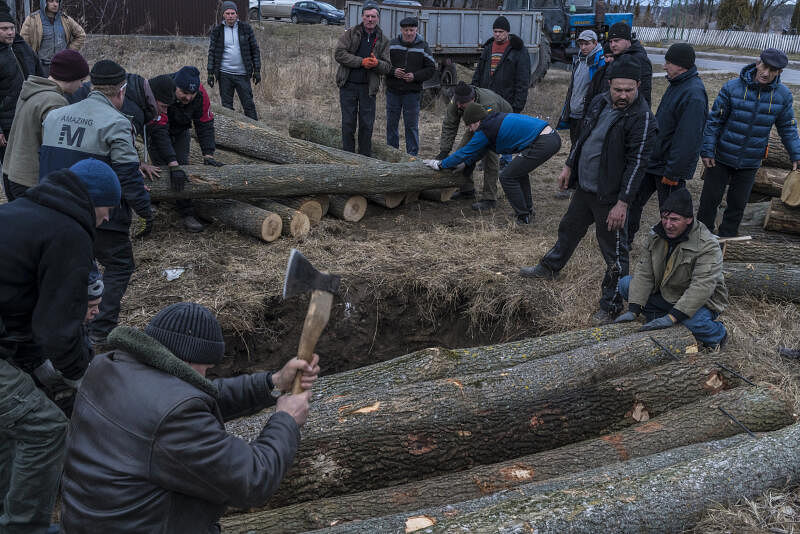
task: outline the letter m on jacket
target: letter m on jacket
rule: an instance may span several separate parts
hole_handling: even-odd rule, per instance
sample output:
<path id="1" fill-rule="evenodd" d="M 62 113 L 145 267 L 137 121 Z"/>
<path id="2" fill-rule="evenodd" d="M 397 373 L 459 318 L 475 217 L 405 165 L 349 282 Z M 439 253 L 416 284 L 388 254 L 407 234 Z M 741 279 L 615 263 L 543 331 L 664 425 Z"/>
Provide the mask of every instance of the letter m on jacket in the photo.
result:
<path id="1" fill-rule="evenodd" d="M 76 127 L 74 133 L 70 124 L 63 124 L 59 135 L 58 144 L 61 145 L 67 144 L 66 145 L 80 148 L 85 134 L 85 127 Z"/>

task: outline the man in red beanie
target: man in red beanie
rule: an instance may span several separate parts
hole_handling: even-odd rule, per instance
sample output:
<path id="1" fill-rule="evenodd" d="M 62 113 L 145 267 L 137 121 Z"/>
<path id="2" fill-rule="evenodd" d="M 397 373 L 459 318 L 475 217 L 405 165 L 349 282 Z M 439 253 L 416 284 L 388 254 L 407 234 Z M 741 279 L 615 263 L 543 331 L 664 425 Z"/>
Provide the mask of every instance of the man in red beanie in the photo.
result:
<path id="1" fill-rule="evenodd" d="M 3 183 L 6 196 L 10 202 L 20 196 L 29 188 L 39 184 L 39 148 L 42 143 L 42 123 L 50 111 L 69 105 L 65 95 L 74 93 L 81 85 L 82 80 L 89 75 L 89 66 L 80 53 L 74 50 L 66 49 L 54 55 L 50 64 L 50 74 L 48 78 L 31 75 L 23 84 L 17 104 L 14 121 L 9 136 L 3 168 Z"/>

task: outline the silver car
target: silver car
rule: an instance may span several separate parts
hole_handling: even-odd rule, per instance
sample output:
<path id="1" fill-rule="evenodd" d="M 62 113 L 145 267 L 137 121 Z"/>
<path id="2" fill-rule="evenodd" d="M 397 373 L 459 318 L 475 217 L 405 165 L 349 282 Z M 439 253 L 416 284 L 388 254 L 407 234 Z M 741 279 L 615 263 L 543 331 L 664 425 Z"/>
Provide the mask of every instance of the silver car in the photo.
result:
<path id="1" fill-rule="evenodd" d="M 261 10 L 262 18 L 267 18 L 272 17 L 277 19 L 282 18 L 289 18 L 294 4 L 295 0 L 249 0 L 249 18 L 252 20 L 258 20 L 259 1 Z"/>

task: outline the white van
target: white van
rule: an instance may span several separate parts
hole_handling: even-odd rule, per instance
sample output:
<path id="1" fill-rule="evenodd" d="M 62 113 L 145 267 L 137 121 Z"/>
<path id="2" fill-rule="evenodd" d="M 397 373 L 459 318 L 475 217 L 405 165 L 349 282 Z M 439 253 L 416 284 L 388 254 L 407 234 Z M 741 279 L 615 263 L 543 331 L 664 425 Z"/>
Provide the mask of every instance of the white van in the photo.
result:
<path id="1" fill-rule="evenodd" d="M 294 4 L 295 0 L 249 0 L 249 18 L 252 20 L 258 20 L 259 1 L 261 5 L 261 13 L 263 18 L 289 18 L 291 15 L 291 11 Z"/>

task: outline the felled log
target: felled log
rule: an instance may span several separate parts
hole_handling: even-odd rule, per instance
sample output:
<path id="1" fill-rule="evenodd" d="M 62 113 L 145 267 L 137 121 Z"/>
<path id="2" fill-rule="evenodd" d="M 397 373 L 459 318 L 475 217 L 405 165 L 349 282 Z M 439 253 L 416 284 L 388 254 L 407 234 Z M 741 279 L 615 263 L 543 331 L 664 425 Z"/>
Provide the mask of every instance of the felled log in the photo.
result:
<path id="1" fill-rule="evenodd" d="M 793 234 L 800 234 L 800 209 L 787 207 L 779 198 L 774 198 L 771 202 L 770 208 L 766 215 L 764 223 L 764 229 L 770 231 L 781 232 Z"/>
<path id="2" fill-rule="evenodd" d="M 725 261 L 772 263 L 800 263 L 800 236 L 784 233 L 767 231 L 763 229 L 765 217 L 771 206 L 771 201 L 747 205 L 740 228 L 740 234 L 752 236 L 752 240 L 743 242 L 731 241 L 726 244 L 724 257 Z"/>
<path id="3" fill-rule="evenodd" d="M 528 531 L 541 533 L 560 532 L 596 532 L 600 530 L 611 532 L 682 532 L 691 528 L 709 505 L 718 503 L 727 504 L 744 498 L 753 499 L 771 488 L 782 488 L 800 481 L 800 424 L 793 425 L 705 457 L 647 474 L 622 479 L 613 484 L 600 484 L 537 496 L 511 499 L 475 512 L 438 523 L 425 532 L 519 532 L 518 527 L 523 524 Z"/>
<path id="4" fill-rule="evenodd" d="M 239 153 L 232 150 L 217 147 L 214 153 L 214 158 L 219 161 L 227 165 L 234 164 L 256 164 L 263 163 L 263 160 L 256 159 Z M 199 165 L 203 163 L 202 153 L 198 143 L 194 142 L 190 144 L 189 163 Z"/>
<path id="5" fill-rule="evenodd" d="M 289 126 L 289 133 L 291 137 L 338 149 L 342 149 L 341 129 L 314 121 L 294 119 Z M 402 162 L 413 161 L 417 159 L 398 149 L 390 146 L 384 142 L 373 140 L 372 145 L 372 153 L 374 158 L 389 162 Z"/>
<path id="6" fill-rule="evenodd" d="M 792 166 L 792 161 L 783 144 L 777 132 L 773 129 L 770 134 L 768 145 L 768 151 L 767 156 L 763 161 L 763 166 L 791 170 Z"/>
<path id="7" fill-rule="evenodd" d="M 672 358 L 659 351 L 642 353 L 644 344 L 611 358 L 606 353 L 599 362 L 593 354 L 581 354 L 584 360 L 571 353 L 523 364 L 515 368 L 421 383 L 394 389 L 371 391 L 357 395 L 332 398 L 316 404 L 304 428 L 303 437 L 292 472 L 269 504 L 276 506 L 402 483 L 486 463 L 493 463 L 593 437 L 641 419 L 645 411 L 653 416 L 711 392 L 714 388 L 701 385 L 707 382 L 725 389 L 732 383 L 698 361 L 683 360 L 671 364 L 669 380 L 659 370 L 599 383 L 595 380 L 648 368 Z M 664 340 L 676 344 L 685 334 L 685 330 L 679 329 Z"/>
<path id="8" fill-rule="evenodd" d="M 269 242 L 275 241 L 281 234 L 283 225 L 281 217 L 277 214 L 240 201 L 223 199 L 219 200 L 199 200 L 193 204 L 199 215 L 209 220 L 215 220 L 244 234 Z"/>
<path id="9" fill-rule="evenodd" d="M 286 198 L 274 199 L 274 200 L 299 211 L 307 216 L 311 224 L 315 225 L 319 223 L 323 215 L 322 205 L 321 204 L 317 197 L 284 197 Z"/>
<path id="10" fill-rule="evenodd" d="M 742 263 L 724 262 L 723 269 L 726 284 L 731 295 L 742 295 L 774 300 L 800 301 L 800 266 L 779 264 L 761 263 Z"/>
<path id="11" fill-rule="evenodd" d="M 279 215 L 283 222 L 283 235 L 295 237 L 304 237 L 310 232 L 310 223 L 308 217 L 301 212 L 293 208 L 271 200 L 259 199 L 261 200 L 253 200 L 253 203 L 260 208 L 273 212 Z"/>
<path id="12" fill-rule="evenodd" d="M 455 192 L 459 189 L 457 188 L 450 187 L 444 188 L 432 189 L 421 191 L 420 196 L 423 199 L 438 202 L 446 202 L 450 200 Z"/>
<path id="13" fill-rule="evenodd" d="M 322 528 L 335 524 L 477 499 L 487 494 L 571 473 L 582 471 L 695 443 L 729 437 L 743 430 L 716 408 L 720 406 L 752 431 L 772 431 L 794 423 L 790 407 L 767 390 L 736 388 L 681 407 L 617 433 L 520 458 L 406 484 L 270 510 L 234 516 L 234 529 L 230 519 L 222 522 L 226 532 L 242 532 L 255 528 L 264 531 L 290 533 Z M 314 510 L 306 515 L 302 510 Z"/>
<path id="14" fill-rule="evenodd" d="M 329 214 L 336 218 L 351 222 L 358 222 L 363 218 L 366 212 L 367 204 L 367 200 L 363 196 L 357 195 L 348 196 L 346 195 L 329 195 Z"/>
<path id="15" fill-rule="evenodd" d="M 465 179 L 460 174 L 444 171 L 434 171 L 417 162 L 407 163 L 385 163 L 374 160 L 359 166 L 357 173 L 349 165 L 331 164 L 302 165 L 298 164 L 272 165 L 228 165 L 221 168 L 201 165 L 184 167 L 189 177 L 184 190 L 180 192 L 170 191 L 168 179 L 150 182 L 152 200 L 173 200 L 179 198 L 224 198 L 244 196 L 250 198 L 296 196 L 324 194 L 345 194 L 392 193 L 423 189 L 456 186 Z"/>
<path id="16" fill-rule="evenodd" d="M 316 195 L 314 198 L 320 203 L 322 210 L 322 217 L 326 216 L 329 210 L 330 203 L 330 199 L 329 195 Z"/>
<path id="17" fill-rule="evenodd" d="M 780 169 L 765 167 L 760 167 L 756 174 L 752 191 L 758 193 L 768 195 L 774 197 L 780 197 L 783 185 L 788 173 L 787 169 Z"/>
<path id="18" fill-rule="evenodd" d="M 385 194 L 370 194 L 364 195 L 367 200 L 379 205 L 388 209 L 394 209 L 401 205 L 407 193 L 387 193 Z"/>

